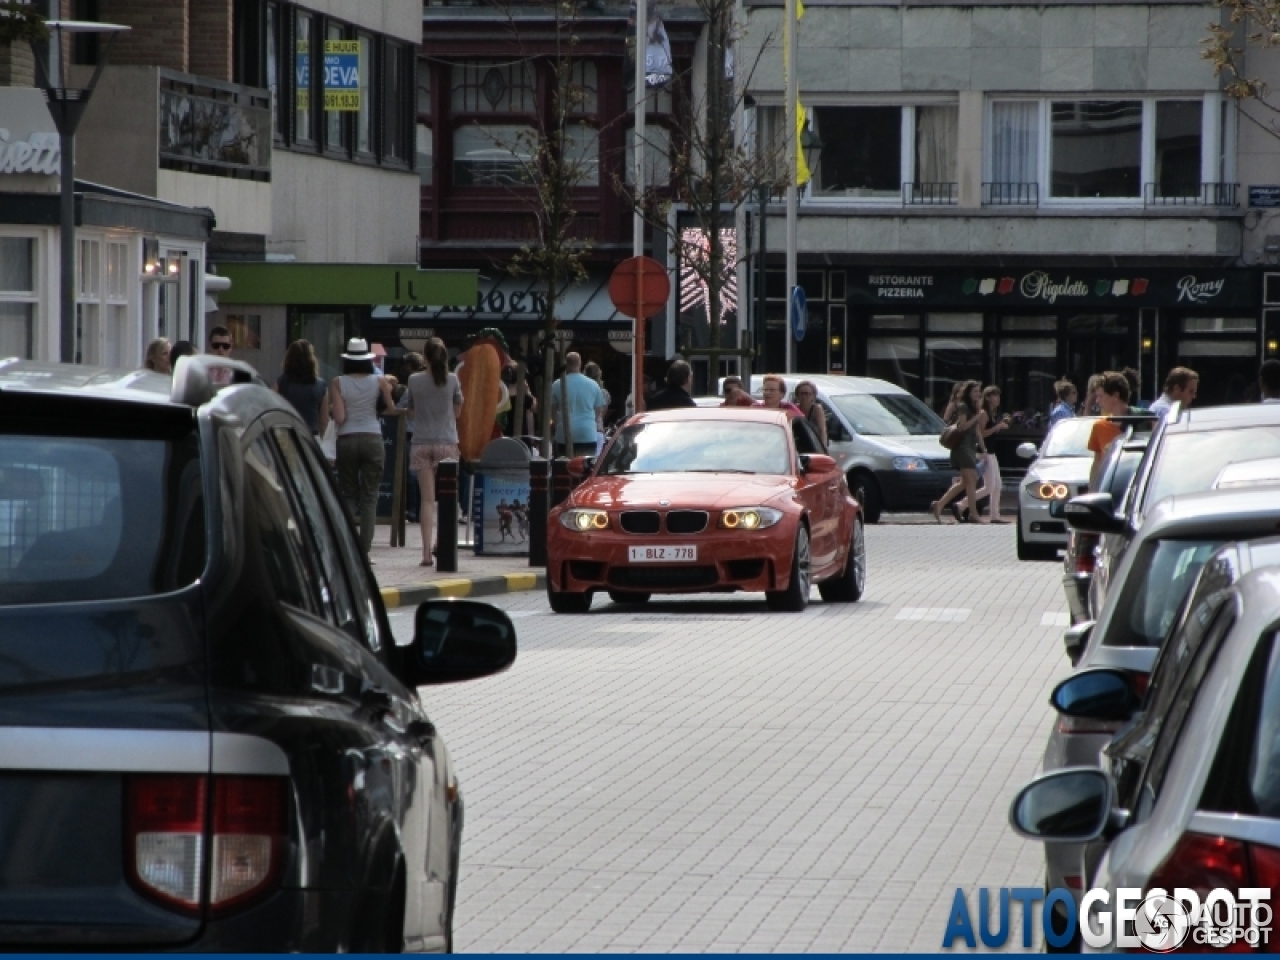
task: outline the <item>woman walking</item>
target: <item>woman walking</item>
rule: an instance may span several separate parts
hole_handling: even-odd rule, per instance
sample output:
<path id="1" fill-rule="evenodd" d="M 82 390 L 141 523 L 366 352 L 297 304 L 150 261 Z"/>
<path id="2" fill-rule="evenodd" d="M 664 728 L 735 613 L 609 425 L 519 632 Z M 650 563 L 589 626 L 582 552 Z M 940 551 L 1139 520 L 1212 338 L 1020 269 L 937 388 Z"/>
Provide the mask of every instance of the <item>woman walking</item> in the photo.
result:
<path id="1" fill-rule="evenodd" d="M 793 393 L 794 401 L 801 411 L 804 417 L 817 434 L 825 451 L 828 447 L 828 442 L 826 418 L 824 409 L 817 399 L 817 387 L 810 381 L 805 380 L 799 382 L 796 386 Z"/>
<path id="2" fill-rule="evenodd" d="M 284 357 L 282 374 L 277 378 L 274 390 L 291 404 L 306 423 L 309 430 L 318 438 L 327 426 L 327 416 L 321 424 L 321 410 L 326 394 L 325 386 L 318 374 L 318 364 L 312 345 L 306 339 L 299 339 L 290 344 Z"/>
<path id="3" fill-rule="evenodd" d="M 942 523 L 941 512 L 949 503 L 963 493 L 971 504 L 976 502 L 978 467 L 977 463 L 978 433 L 981 414 L 981 385 L 978 381 L 968 380 L 960 383 L 953 389 L 950 409 L 952 413 L 949 422 L 959 429 L 961 436 L 960 442 L 950 453 L 951 466 L 959 471 L 960 475 L 939 501 L 933 502 L 929 507 L 937 523 Z"/>
<path id="4" fill-rule="evenodd" d="M 983 481 L 983 486 L 977 495 L 977 501 L 989 498 L 989 515 L 978 519 L 976 503 L 966 498 L 952 505 L 953 514 L 959 519 L 961 514 L 967 510 L 973 511 L 975 522 L 1003 524 L 1012 522 L 1000 515 L 1000 501 L 1002 482 L 998 460 L 987 448 L 986 439 L 1009 428 L 1010 417 L 1000 414 L 1001 392 L 999 386 L 991 385 L 982 390 L 982 411 L 978 428 L 979 440 L 979 466 Z"/>
<path id="5" fill-rule="evenodd" d="M 358 520 L 360 542 L 366 556 L 371 548 L 376 520 L 376 507 L 384 464 L 384 447 L 377 409 L 379 396 L 388 410 L 395 407 L 388 382 L 375 373 L 374 357 L 366 340 L 352 337 L 347 344 L 347 352 L 342 354 L 344 373 L 332 380 L 329 391 L 329 404 L 337 435 L 337 468 L 340 491 L 353 518 Z"/>
<path id="6" fill-rule="evenodd" d="M 439 338 L 427 340 L 424 351 L 427 369 L 410 375 L 407 382 L 407 408 L 411 415 L 412 435 L 410 469 L 417 474 L 420 496 L 419 520 L 423 554 L 420 566 L 433 567 L 432 533 L 436 467 L 444 459 L 459 459 L 457 419 L 461 411 L 463 397 L 457 375 L 447 371 L 447 348 Z M 441 518 L 441 522 L 453 522 L 452 518 Z"/>

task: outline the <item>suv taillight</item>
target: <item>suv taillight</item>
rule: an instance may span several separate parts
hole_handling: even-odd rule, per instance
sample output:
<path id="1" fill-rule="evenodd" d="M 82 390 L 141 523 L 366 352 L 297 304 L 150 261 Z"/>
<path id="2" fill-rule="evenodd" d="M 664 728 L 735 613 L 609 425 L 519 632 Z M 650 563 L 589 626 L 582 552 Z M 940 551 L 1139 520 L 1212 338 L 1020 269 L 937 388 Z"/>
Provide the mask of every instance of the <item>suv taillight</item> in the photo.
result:
<path id="1" fill-rule="evenodd" d="M 144 775 L 127 777 L 125 786 L 126 854 L 129 878 L 146 894 L 169 906 L 190 913 L 198 912 L 203 901 L 206 852 L 211 850 L 209 907 L 216 912 L 243 903 L 268 889 L 279 877 L 283 852 L 287 805 L 287 782 L 284 778 L 223 776 Z"/>
<path id="2" fill-rule="evenodd" d="M 1081 575 L 1093 575 L 1096 565 L 1096 548 L 1098 541 L 1098 536 L 1087 534 L 1076 534 L 1072 544 L 1072 555 L 1074 559 L 1074 573 Z"/>

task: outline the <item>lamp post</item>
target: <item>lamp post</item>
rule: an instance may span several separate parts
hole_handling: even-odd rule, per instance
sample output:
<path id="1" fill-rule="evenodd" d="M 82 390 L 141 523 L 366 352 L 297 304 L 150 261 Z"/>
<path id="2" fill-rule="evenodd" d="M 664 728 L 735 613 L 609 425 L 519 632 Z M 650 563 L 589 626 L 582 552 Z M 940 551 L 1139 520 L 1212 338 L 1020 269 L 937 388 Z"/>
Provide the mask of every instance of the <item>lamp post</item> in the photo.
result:
<path id="1" fill-rule="evenodd" d="M 76 345 L 74 174 L 74 141 L 75 133 L 105 66 L 110 47 L 116 36 L 130 28 L 121 25 L 71 20 L 49 20 L 45 24 L 49 31 L 48 48 L 41 42 L 31 42 L 37 65 L 37 84 L 44 92 L 49 110 L 60 138 L 60 232 L 61 248 L 59 361 L 64 362 L 79 362 Z M 98 52 L 98 63 L 86 87 L 71 87 L 64 38 L 82 34 L 105 34 L 107 39 Z"/>

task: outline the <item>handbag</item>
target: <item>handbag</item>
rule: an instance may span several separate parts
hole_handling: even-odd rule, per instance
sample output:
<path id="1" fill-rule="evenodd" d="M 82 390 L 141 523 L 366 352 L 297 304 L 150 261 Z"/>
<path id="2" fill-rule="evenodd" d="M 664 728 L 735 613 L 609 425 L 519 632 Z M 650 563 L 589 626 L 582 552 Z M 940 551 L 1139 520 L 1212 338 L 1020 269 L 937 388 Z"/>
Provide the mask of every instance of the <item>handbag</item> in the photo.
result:
<path id="1" fill-rule="evenodd" d="M 334 421 L 330 419 L 320 440 L 320 444 L 322 452 L 325 458 L 331 463 L 336 462 L 336 429 Z"/>
<path id="2" fill-rule="evenodd" d="M 947 425 L 939 436 L 939 441 L 940 445 L 949 450 L 957 449 L 962 443 L 963 433 L 956 424 L 952 423 Z"/>

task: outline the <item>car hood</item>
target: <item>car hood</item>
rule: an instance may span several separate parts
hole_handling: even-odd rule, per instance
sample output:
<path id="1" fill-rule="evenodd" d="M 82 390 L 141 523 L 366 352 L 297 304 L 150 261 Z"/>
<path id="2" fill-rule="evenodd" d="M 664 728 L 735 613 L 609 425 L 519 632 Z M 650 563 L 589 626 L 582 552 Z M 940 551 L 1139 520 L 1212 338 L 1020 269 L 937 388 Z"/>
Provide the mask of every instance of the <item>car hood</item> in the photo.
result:
<path id="1" fill-rule="evenodd" d="M 1033 479 L 1071 484 L 1083 484 L 1088 482 L 1093 459 L 1089 457 L 1062 457 L 1060 458 L 1048 458 L 1035 461 L 1027 470 L 1026 477 L 1029 481 Z"/>
<path id="2" fill-rule="evenodd" d="M 614 508 L 659 507 L 676 509 L 683 508 L 717 509 L 762 504 L 795 488 L 796 478 L 775 475 L 709 474 L 638 474 L 629 476 L 608 476 L 589 479 L 574 491 L 570 499 L 571 505 L 579 507 Z"/>
<path id="3" fill-rule="evenodd" d="M 887 453 L 894 456 L 915 456 L 930 459 L 949 458 L 950 452 L 939 443 L 937 437 L 932 435 L 911 435 L 889 436 L 861 435 L 862 440 L 880 447 Z"/>

